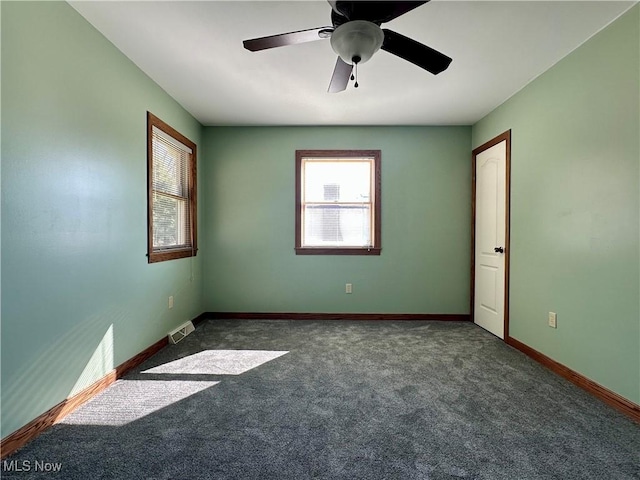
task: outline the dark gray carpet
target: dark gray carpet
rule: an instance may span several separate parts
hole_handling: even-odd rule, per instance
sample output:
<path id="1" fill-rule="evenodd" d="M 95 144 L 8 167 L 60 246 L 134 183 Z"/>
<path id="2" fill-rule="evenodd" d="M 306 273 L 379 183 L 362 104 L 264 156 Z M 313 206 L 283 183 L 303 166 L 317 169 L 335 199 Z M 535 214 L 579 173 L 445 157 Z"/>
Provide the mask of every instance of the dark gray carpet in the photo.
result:
<path id="1" fill-rule="evenodd" d="M 29 462 L 30 471 L 8 471 L 4 462 L 2 478 L 122 479 L 510 479 L 640 479 L 640 426 L 631 420 L 517 352 L 471 323 L 449 322 L 252 321 L 208 321 L 178 345 L 167 347 L 140 367 L 5 461 Z M 35 471 L 36 461 L 62 464 L 58 474 Z"/>

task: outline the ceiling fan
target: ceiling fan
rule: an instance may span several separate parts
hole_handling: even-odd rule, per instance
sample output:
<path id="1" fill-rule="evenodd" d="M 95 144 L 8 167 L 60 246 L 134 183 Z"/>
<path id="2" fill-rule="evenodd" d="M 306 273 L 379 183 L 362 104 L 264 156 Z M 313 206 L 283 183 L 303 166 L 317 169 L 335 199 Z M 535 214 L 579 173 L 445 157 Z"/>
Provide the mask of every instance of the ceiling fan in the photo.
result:
<path id="1" fill-rule="evenodd" d="M 330 38 L 331 46 L 338 56 L 328 91 L 334 93 L 345 90 L 350 79 L 355 81 L 354 87 L 358 87 L 357 76 L 357 66 L 369 60 L 374 53 L 381 49 L 410 62 L 434 74 L 438 74 L 447 69 L 453 59 L 425 45 L 391 30 L 379 28 L 381 24 L 388 22 L 430 1 L 353 1 L 327 0 L 332 7 L 331 16 L 332 26 L 321 27 L 246 40 L 242 43 L 247 50 L 256 51 Z M 355 76 L 352 74 L 355 65 Z"/>

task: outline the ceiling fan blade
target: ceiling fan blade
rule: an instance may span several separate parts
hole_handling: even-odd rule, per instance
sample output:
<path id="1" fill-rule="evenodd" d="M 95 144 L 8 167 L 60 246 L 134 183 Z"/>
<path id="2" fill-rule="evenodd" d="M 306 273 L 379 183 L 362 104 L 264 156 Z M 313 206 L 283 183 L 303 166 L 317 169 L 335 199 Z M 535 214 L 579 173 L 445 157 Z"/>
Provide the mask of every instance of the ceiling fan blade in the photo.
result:
<path id="1" fill-rule="evenodd" d="M 332 3 L 332 8 L 340 14 L 350 20 L 366 20 L 378 24 L 388 22 L 428 2 L 430 0 L 414 1 L 343 1 L 339 0 Z"/>
<path id="2" fill-rule="evenodd" d="M 329 38 L 334 29 L 333 27 L 320 27 L 270 36 L 257 38 L 243 41 L 244 48 L 251 51 L 258 51 L 283 46 L 309 42 Z"/>
<path id="3" fill-rule="evenodd" d="M 330 83 L 328 90 L 329 93 L 336 93 L 345 90 L 347 86 L 352 70 L 352 65 L 346 63 L 339 57 L 338 57 Z"/>
<path id="4" fill-rule="evenodd" d="M 435 50 L 412 39 L 393 31 L 387 29 L 383 29 L 384 35 L 384 40 L 381 49 L 393 54 L 418 66 L 436 75 L 447 69 L 452 61 L 451 58 Z"/>
<path id="5" fill-rule="evenodd" d="M 388 22 L 428 2 L 430 0 L 426 0 L 422 1 L 403 1 L 379 2 L 387 4 L 387 12 L 385 16 L 380 18 L 380 22 L 384 23 Z"/>

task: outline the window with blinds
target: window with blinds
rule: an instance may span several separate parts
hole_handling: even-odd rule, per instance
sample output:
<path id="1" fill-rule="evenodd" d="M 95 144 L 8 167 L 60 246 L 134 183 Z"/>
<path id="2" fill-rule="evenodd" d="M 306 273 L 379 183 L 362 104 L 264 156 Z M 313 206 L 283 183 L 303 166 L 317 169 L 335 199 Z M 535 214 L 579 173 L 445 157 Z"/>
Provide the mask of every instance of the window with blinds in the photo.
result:
<path id="1" fill-rule="evenodd" d="M 196 203 L 195 199 L 196 171 L 196 148 L 195 144 L 152 114 L 148 113 L 148 257 L 149 263 L 193 256 L 196 256 Z"/>
<path id="2" fill-rule="evenodd" d="M 380 255 L 380 151 L 347 150 L 343 151 L 324 151 L 296 151 L 296 244 L 295 249 L 297 254 L 361 254 Z"/>

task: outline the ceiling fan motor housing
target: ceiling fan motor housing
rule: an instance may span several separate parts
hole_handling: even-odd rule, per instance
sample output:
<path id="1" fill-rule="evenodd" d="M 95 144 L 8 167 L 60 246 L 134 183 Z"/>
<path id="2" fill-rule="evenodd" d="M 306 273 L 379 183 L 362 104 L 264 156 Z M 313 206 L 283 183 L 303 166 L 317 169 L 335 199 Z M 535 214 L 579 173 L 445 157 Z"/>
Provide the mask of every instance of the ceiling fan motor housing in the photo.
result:
<path id="1" fill-rule="evenodd" d="M 372 55 L 380 49 L 384 39 L 384 34 L 380 27 L 372 22 L 361 20 L 353 20 L 345 23 L 337 27 L 331 36 L 331 45 L 333 49 L 341 58 L 345 62 L 349 64 L 356 63 L 364 63 L 370 59 Z"/>

